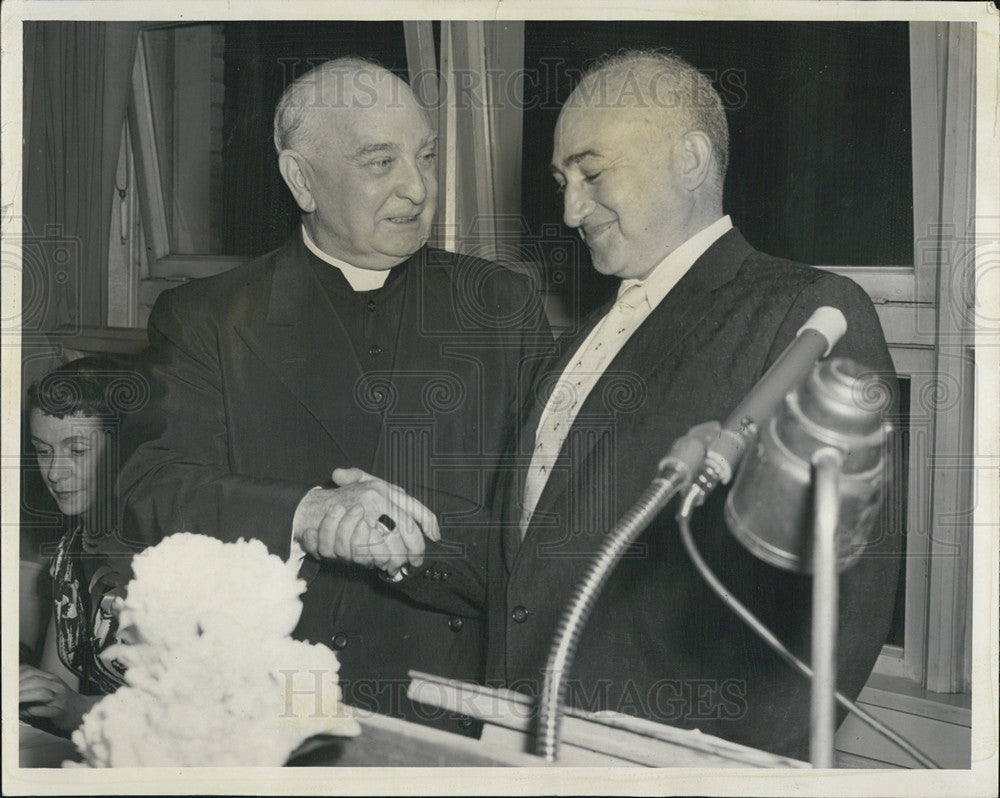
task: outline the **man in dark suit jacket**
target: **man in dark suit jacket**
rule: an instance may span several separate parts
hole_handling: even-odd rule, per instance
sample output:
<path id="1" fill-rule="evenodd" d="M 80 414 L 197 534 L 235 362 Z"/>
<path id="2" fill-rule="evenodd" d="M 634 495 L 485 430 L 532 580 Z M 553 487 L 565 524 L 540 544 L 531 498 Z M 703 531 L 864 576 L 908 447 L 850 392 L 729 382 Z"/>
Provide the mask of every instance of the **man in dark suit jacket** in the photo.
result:
<path id="1" fill-rule="evenodd" d="M 437 612 L 393 593 L 373 572 L 343 563 L 348 558 L 395 573 L 405 563 L 420 563 L 412 539 L 462 536 L 469 547 L 485 532 L 497 462 L 517 424 L 521 361 L 530 369 L 528 330 L 542 323 L 539 341 L 551 345 L 538 302 L 524 279 L 494 264 L 425 247 L 436 204 L 436 135 L 406 84 L 379 67 L 350 58 L 320 66 L 288 88 L 278 106 L 274 129 L 281 173 L 303 212 L 302 226 L 283 247 L 240 268 L 165 292 L 150 317 L 147 359 L 158 397 L 137 427 L 148 437 L 130 457 L 121 477 L 127 535 L 147 545 L 182 529 L 226 539 L 259 538 L 279 557 L 304 556 L 301 575 L 309 582 L 297 635 L 337 650 L 346 700 L 367 709 L 419 719 L 404 697 L 409 667 L 465 678 L 481 678 L 484 642 L 481 620 L 471 614 Z M 449 717 L 441 722 L 456 731 L 468 728 L 468 719 Z"/>
<path id="2" fill-rule="evenodd" d="M 498 497 L 498 524 L 487 553 L 488 683 L 537 694 L 558 622 L 607 532 L 647 486 L 672 443 L 696 423 L 725 419 L 820 305 L 842 309 L 849 331 L 831 353 L 853 358 L 894 385 L 892 362 L 870 300 L 851 280 L 756 252 L 723 215 L 721 194 L 729 145 L 724 110 L 709 81 L 675 56 L 627 52 L 589 72 L 563 109 L 556 127 L 552 172 L 564 195 L 566 224 L 580 229 L 598 271 L 622 277 L 619 309 L 600 308 L 574 339 L 566 341 L 539 389 Z M 569 702 L 591 710 L 610 709 L 704 732 L 784 755 L 807 758 L 810 685 L 757 638 L 708 588 L 683 549 L 671 502 L 618 565 L 594 607 L 569 674 Z M 725 491 L 719 489 L 695 518 L 697 544 L 724 584 L 802 658 L 809 660 L 811 579 L 764 563 L 745 551 L 727 530 L 722 513 Z M 888 531 L 841 577 L 838 689 L 853 698 L 865 683 L 888 632 L 898 567 L 898 538 Z M 457 609 L 483 602 L 473 569 L 444 586 L 410 576 L 401 585 L 412 597 Z"/>

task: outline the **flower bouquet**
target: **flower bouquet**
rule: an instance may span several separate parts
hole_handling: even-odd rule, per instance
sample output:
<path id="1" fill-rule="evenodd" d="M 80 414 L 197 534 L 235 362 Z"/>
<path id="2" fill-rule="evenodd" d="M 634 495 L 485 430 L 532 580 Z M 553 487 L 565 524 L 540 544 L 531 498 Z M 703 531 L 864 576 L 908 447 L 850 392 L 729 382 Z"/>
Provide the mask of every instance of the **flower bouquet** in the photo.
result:
<path id="1" fill-rule="evenodd" d="M 87 765 L 100 767 L 258 765 L 282 766 L 303 742 L 314 735 L 355 736 L 361 731 L 349 708 L 342 704 L 337 675 L 339 664 L 333 651 L 324 646 L 290 639 L 299 617 L 305 583 L 296 577 L 297 564 L 282 561 L 257 540 L 226 543 L 201 535 L 178 533 L 137 555 L 133 562 L 134 577 L 118 606 L 121 642 L 104 653 L 124 664 L 126 685 L 96 704 L 72 736 Z"/>

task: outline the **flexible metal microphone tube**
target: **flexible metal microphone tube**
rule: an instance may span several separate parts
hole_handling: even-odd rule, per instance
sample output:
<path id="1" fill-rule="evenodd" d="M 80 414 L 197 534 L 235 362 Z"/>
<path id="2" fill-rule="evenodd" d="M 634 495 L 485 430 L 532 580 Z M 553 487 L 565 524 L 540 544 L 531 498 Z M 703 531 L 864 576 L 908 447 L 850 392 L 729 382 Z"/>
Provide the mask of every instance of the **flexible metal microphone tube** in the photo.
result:
<path id="1" fill-rule="evenodd" d="M 648 525 L 690 478 L 690 474 L 680 469 L 668 468 L 653 480 L 606 537 L 600 550 L 577 587 L 566 611 L 557 627 L 556 638 L 548 660 L 540 703 L 537 745 L 536 752 L 548 762 L 555 762 L 558 753 L 559 731 L 567 689 L 567 680 L 582 630 L 604 585 L 624 552 L 639 536 Z"/>

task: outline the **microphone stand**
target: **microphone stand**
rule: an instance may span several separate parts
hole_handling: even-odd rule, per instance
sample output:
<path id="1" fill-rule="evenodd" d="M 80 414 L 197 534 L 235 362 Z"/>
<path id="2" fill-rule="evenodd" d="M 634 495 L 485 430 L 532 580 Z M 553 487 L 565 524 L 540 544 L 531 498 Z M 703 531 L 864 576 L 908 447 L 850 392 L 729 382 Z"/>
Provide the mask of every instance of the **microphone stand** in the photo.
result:
<path id="1" fill-rule="evenodd" d="M 837 531 L 839 512 L 839 481 L 843 459 L 838 449 L 825 447 L 816 451 L 812 459 L 814 471 L 812 615 L 811 659 L 813 671 L 810 720 L 810 761 L 814 768 L 834 768 L 835 708 L 839 585 L 838 578 L 838 548 Z"/>
<path id="2" fill-rule="evenodd" d="M 814 767 L 833 767 L 835 715 L 831 702 L 836 702 L 927 768 L 938 768 L 936 763 L 914 745 L 835 689 L 838 585 L 836 534 L 839 509 L 840 452 L 824 446 L 812 457 L 816 472 L 814 487 L 814 531 L 816 538 L 814 558 L 813 616 L 813 663 L 827 671 L 818 677 L 812 668 L 801 661 L 758 619 L 725 588 L 705 562 L 695 546 L 690 526 L 691 515 L 719 480 L 711 468 L 698 470 L 710 443 L 718 436 L 720 425 L 713 421 L 691 429 L 659 464 L 660 472 L 607 536 L 597 557 L 588 569 L 559 625 L 547 665 L 540 703 L 536 753 L 550 763 L 557 761 L 563 707 L 567 690 L 566 681 L 581 633 L 599 594 L 623 552 L 641 533 L 677 492 L 687 485 L 677 515 L 681 539 L 694 565 L 716 595 L 793 669 L 813 681 L 811 725 L 811 756 Z"/>
<path id="3" fill-rule="evenodd" d="M 716 422 L 707 422 L 693 428 L 684 436 L 676 441 L 668 454 L 658 465 L 658 474 L 607 535 L 597 555 L 588 568 L 559 623 L 547 663 L 540 701 L 536 753 L 550 763 L 555 763 L 558 753 L 562 712 L 567 690 L 566 682 L 580 636 L 601 591 L 624 552 L 681 489 L 691 482 L 693 475 L 705 459 L 707 448 L 719 435 L 720 425 Z"/>
<path id="4" fill-rule="evenodd" d="M 844 514 L 846 522 L 864 510 L 864 493 L 852 497 L 851 491 L 872 466 L 864 461 L 865 447 L 856 458 L 830 445 L 825 428 L 803 414 L 794 390 L 810 373 L 810 409 L 821 417 L 841 418 L 861 375 L 861 365 L 839 358 L 812 371 L 818 359 L 828 354 L 847 328 L 842 313 L 834 308 L 820 307 L 723 424 L 713 421 L 695 426 L 677 441 L 659 464 L 657 476 L 613 527 L 581 580 L 560 623 L 548 659 L 539 710 L 537 753 L 550 763 L 557 759 L 562 708 L 567 692 L 566 681 L 581 634 L 600 593 L 621 556 L 677 492 L 687 486 L 677 517 L 682 542 L 698 571 L 723 602 L 792 667 L 812 681 L 810 713 L 810 755 L 814 768 L 834 767 L 835 703 L 842 705 L 927 767 L 937 767 L 926 755 L 836 690 L 836 648 L 838 627 L 839 553 L 837 533 L 841 512 L 841 491 L 851 500 Z M 771 418 L 787 397 L 794 398 L 799 427 L 811 431 L 799 442 L 806 448 L 818 441 L 820 445 L 798 461 L 812 464 L 813 512 L 812 669 L 800 661 L 762 622 L 725 589 L 701 557 L 691 535 L 690 515 L 720 483 L 728 484 L 758 432 L 758 425 Z M 738 513 L 733 513 L 740 526 L 730 528 L 751 552 L 778 567 L 798 569 L 802 559 L 742 528 Z M 867 410 L 849 415 L 849 427 L 833 439 L 843 439 L 846 446 L 868 445 L 868 426 L 878 423 Z M 778 473 L 780 457 L 759 467 L 753 478 L 766 480 Z M 776 439 L 771 447 L 783 451 L 788 447 Z M 727 522 L 732 509 L 727 502 Z"/>
<path id="5" fill-rule="evenodd" d="M 579 584 L 567 610 L 560 621 L 547 664 L 540 705 L 537 753 L 549 762 L 555 762 L 558 748 L 561 711 L 567 689 L 565 680 L 581 633 L 600 592 L 625 549 L 634 541 L 677 492 L 696 477 L 704 483 L 706 459 L 713 484 L 704 484 L 706 494 L 720 481 L 727 482 L 756 434 L 756 424 L 770 417 L 781 404 L 786 394 L 808 374 L 818 359 L 827 355 L 846 330 L 846 321 L 842 312 L 835 307 L 823 306 L 814 311 L 792 341 L 731 413 L 724 426 L 712 421 L 694 427 L 674 443 L 670 452 L 659 464 L 659 472 L 636 502 L 615 525 Z"/>
<path id="6" fill-rule="evenodd" d="M 548 659 L 540 702 L 536 753 L 550 763 L 556 762 L 558 752 L 563 708 L 567 690 L 566 682 L 580 636 L 600 592 L 624 551 L 631 545 L 685 483 L 685 476 L 677 472 L 665 474 L 661 471 L 661 475 L 654 479 L 635 503 L 617 523 L 605 539 L 597 556 L 590 564 L 557 628 L 556 637 Z"/>

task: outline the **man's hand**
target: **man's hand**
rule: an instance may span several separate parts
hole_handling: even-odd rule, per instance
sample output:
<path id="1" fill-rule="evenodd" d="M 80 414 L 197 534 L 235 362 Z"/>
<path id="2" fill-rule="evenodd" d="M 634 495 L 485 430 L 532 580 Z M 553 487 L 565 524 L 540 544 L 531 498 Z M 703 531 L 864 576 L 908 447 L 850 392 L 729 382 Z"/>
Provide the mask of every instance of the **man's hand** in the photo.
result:
<path id="1" fill-rule="evenodd" d="M 336 469 L 331 476 L 339 487 L 332 489 L 316 488 L 304 496 L 295 512 L 293 535 L 305 553 L 322 558 L 345 560 L 366 567 L 376 567 L 392 574 L 408 563 L 419 567 L 422 563 L 426 537 L 435 541 L 440 540 L 440 529 L 434 513 L 399 487 L 372 476 L 359 469 Z"/>
<path id="2" fill-rule="evenodd" d="M 49 718 L 57 728 L 67 732 L 78 728 L 84 714 L 89 711 L 98 698 L 83 696 L 76 692 L 56 675 L 22 663 L 19 674 L 19 711 L 22 718 L 29 722 L 33 718 Z"/>

